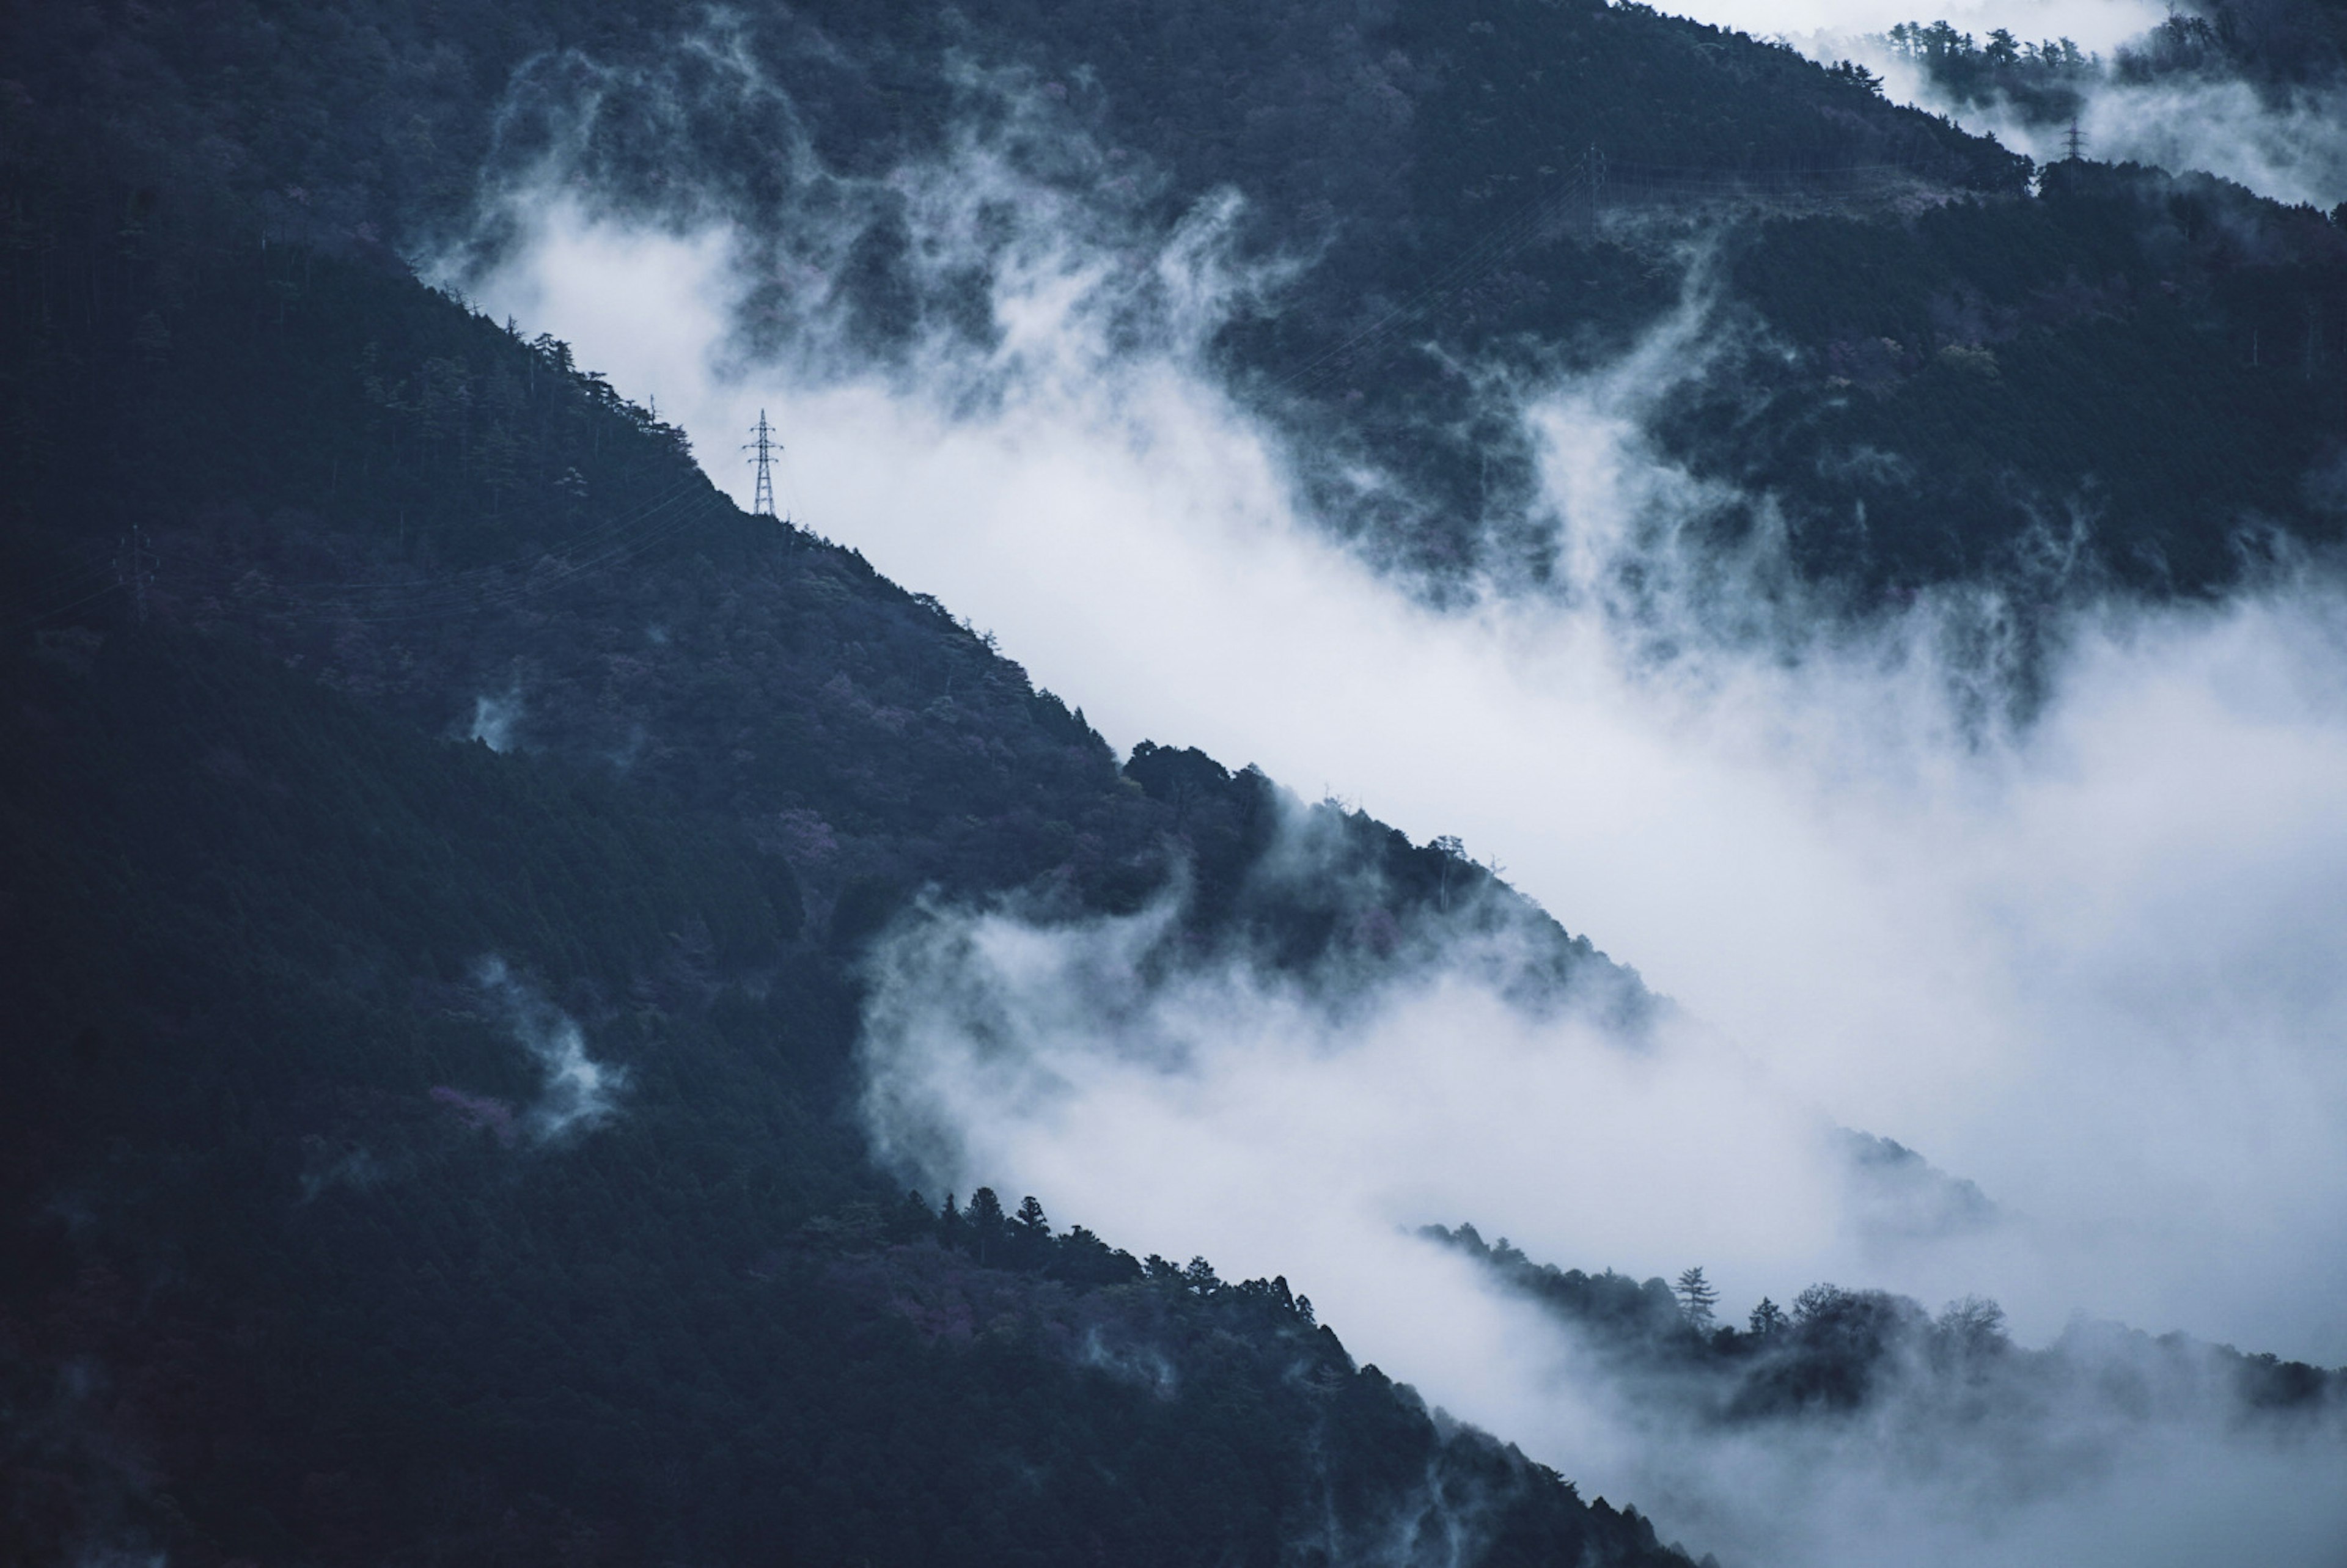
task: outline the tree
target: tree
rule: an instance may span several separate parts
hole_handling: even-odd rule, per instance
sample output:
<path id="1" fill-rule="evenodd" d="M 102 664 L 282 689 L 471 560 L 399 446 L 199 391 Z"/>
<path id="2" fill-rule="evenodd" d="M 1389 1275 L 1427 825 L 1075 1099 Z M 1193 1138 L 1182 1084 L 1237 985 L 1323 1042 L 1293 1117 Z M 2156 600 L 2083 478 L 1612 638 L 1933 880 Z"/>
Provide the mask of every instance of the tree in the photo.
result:
<path id="1" fill-rule="evenodd" d="M 1017 1267 L 1030 1269 L 1040 1268 L 1050 1261 L 1053 1238 L 1051 1225 L 1038 1199 L 1030 1194 L 1026 1196 L 1007 1226 L 1008 1257 Z"/>
<path id="2" fill-rule="evenodd" d="M 982 1266 L 989 1262 L 989 1251 L 998 1251 L 1005 1235 L 1006 1219 L 998 1197 L 989 1186 L 974 1190 L 965 1213 L 965 1222 L 976 1260 Z"/>
<path id="3" fill-rule="evenodd" d="M 2005 1315 L 2000 1305 L 1992 1299 L 1973 1295 L 1949 1303 L 1938 1319 L 1937 1326 L 1945 1342 L 1963 1355 L 1980 1355 L 2002 1348 L 2006 1343 L 2004 1327 Z"/>
<path id="4" fill-rule="evenodd" d="M 928 1210 L 925 1200 L 917 1191 L 908 1191 L 900 1201 L 889 1221 L 888 1235 L 893 1243 L 901 1244 L 937 1233 L 939 1225 L 938 1216 Z"/>
<path id="5" fill-rule="evenodd" d="M 1703 1267 L 1691 1266 L 1678 1276 L 1675 1288 L 1686 1322 L 1698 1329 L 1709 1328 L 1714 1320 L 1717 1293 L 1706 1279 Z"/>
<path id="6" fill-rule="evenodd" d="M 944 1199 L 938 1224 L 938 1237 L 942 1245 L 949 1248 L 958 1248 L 962 1245 L 967 1230 L 965 1219 L 952 1194 L 948 1191 Z"/>
<path id="7" fill-rule="evenodd" d="M 1845 58 L 1828 68 L 1828 76 L 1878 97 L 1883 96 L 1882 78 L 1861 64 Z"/>
<path id="8" fill-rule="evenodd" d="M 1781 1331 L 1788 1326 L 1789 1320 L 1786 1313 L 1771 1299 L 1765 1296 L 1751 1313 L 1748 1319 L 1748 1330 L 1753 1336 L 1765 1338 Z"/>

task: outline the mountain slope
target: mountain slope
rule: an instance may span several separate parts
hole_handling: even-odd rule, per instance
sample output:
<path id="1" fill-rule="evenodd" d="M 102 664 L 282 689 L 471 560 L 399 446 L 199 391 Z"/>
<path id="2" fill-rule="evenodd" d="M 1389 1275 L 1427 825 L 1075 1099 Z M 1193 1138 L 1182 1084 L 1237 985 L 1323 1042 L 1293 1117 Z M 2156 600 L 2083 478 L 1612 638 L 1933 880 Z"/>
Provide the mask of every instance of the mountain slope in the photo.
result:
<path id="1" fill-rule="evenodd" d="M 11 12 L 0 303 L 0 510 L 11 595 L 0 610 L 0 928 L 21 971 L 5 1047 L 0 1356 L 7 1553 L 36 1562 L 160 1551 L 185 1561 L 1348 1560 L 1669 1562 L 1652 1532 L 1352 1362 L 1288 1286 L 1134 1258 L 1081 1230 L 907 1201 L 867 1159 L 849 1107 L 865 955 L 923 907 L 1012 899 L 1047 923 L 1177 901 L 1184 948 L 1332 994 L 1366 970 L 1401 973 L 1453 934 L 1503 927 L 1512 1000 L 1589 1007 L 1634 1034 L 1664 1003 L 1462 856 L 1174 745 L 1117 760 L 1088 725 L 939 604 L 879 579 L 857 555 L 725 503 L 673 428 L 571 361 L 421 287 L 382 243 L 463 225 L 480 168 L 503 169 L 492 114 L 607 87 L 582 169 L 634 211 L 723 196 L 748 219 L 794 210 L 770 154 L 794 113 L 830 166 L 876 171 L 938 149 L 958 112 L 952 50 L 1018 61 L 1073 128 L 1144 148 L 1133 210 L 1161 219 L 1226 179 L 1255 196 L 1255 247 L 1329 246 L 1287 294 L 1219 339 L 1229 375 L 1292 427 L 1391 458 L 1415 503 L 1358 527 L 1400 562 L 1450 572 L 1493 562 L 1527 457 L 1448 351 L 1565 369 L 1604 361 L 1675 303 L 1687 215 L 1721 224 L 1722 318 L 1792 349 L 1696 375 L 1654 431 L 1685 462 L 1791 509 L 1802 559 L 1853 599 L 1956 572 L 2075 581 L 2025 557 L 2081 487 L 2156 446 L 2107 568 L 2169 591 L 2224 581 L 2243 522 L 2321 541 L 2336 350 L 2319 313 L 2292 384 L 2227 357 L 2332 288 L 2337 246 L 2325 220 L 2137 171 L 2057 169 L 2027 199 L 2012 159 L 1767 47 L 1626 8 L 1249 17 L 1212 6 L 1112 26 L 1076 11 L 984 13 L 966 28 L 865 11 L 756 23 L 753 44 L 789 94 L 733 118 L 667 92 L 677 37 L 642 9 L 253 5 Z M 885 358 L 903 295 L 900 234 L 876 221 L 836 294 Z M 1514 190 L 1593 128 L 1653 138 L 1559 186 L 1589 211 Z M 1363 71 L 1285 119 L 1323 26 Z M 1641 126 L 1545 97 L 1553 73 L 1663 107 Z M 2215 388 L 2241 417 L 2138 416 Z M 1901 470 L 1944 461 L 1957 477 L 1943 513 Z M 1133 45 L 1104 87 L 1069 67 Z M 1411 299 L 1369 354 L 1356 334 Z"/>
<path id="2" fill-rule="evenodd" d="M 1118 226 L 1154 232 L 1217 188 L 1242 194 L 1241 250 L 1291 264 L 1218 339 L 1233 383 L 1317 456 L 1300 476 L 1337 526 L 1381 556 L 1442 582 L 1477 569 L 1542 579 L 1556 555 L 1519 407 L 1492 392 L 1494 364 L 1533 384 L 1610 363 L 1698 300 L 1703 329 L 1672 358 L 1648 425 L 1665 455 L 1726 488 L 1702 530 L 1730 545 L 1780 517 L 1793 563 L 1860 608 L 1917 583 L 1985 577 L 2047 591 L 2203 592 L 2240 579 L 2278 538 L 2329 545 L 2340 533 L 2338 419 L 2347 379 L 2346 249 L 2336 222 L 2201 179 L 2063 164 L 2032 198 L 2027 162 L 1778 47 L 1628 5 L 1516 1 L 1287 7 L 1274 17 L 1214 1 L 1122 13 L 1003 1 L 942 16 L 844 6 L 739 12 L 690 27 L 627 0 L 580 9 L 516 1 L 457 19 L 388 0 L 320 11 L 248 4 L 16 14 L 8 138 L 80 169 L 87 160 L 231 225 L 343 248 L 381 238 L 488 256 L 511 236 L 477 228 L 481 185 L 552 181 L 646 224 L 727 223 L 755 272 L 744 342 L 814 309 L 851 322 L 859 352 L 887 361 L 940 333 L 989 341 L 986 252 L 932 268 L 901 204 L 840 209 L 831 184 L 946 158 L 958 135 L 1025 116 L 1027 171 Z M 788 236 L 841 221 L 852 226 L 827 276 L 798 282 Z"/>
<path id="3" fill-rule="evenodd" d="M 570 365 L 560 344 L 522 342 L 383 263 L 282 245 L 220 248 L 160 210 L 127 241 L 115 220 L 135 199 L 25 175 L 10 207 L 41 242 L 10 251 L 6 553 L 18 588 L 0 661 L 0 928 L 17 969 L 0 1087 L 0 1390 L 5 1554 L 32 1563 L 160 1551 L 181 1562 L 972 1561 L 1418 1561 L 1463 1540 L 1490 1563 L 1676 1562 L 1635 1513 L 1617 1512 L 1354 1362 L 1285 1286 L 1134 1259 L 1079 1228 L 915 1204 L 870 1163 L 851 1113 L 863 952 L 914 897 L 1024 897 L 1075 918 L 1164 896 L 1195 866 L 1184 917 L 1199 943 L 1310 982 L 1379 955 L 1391 930 L 1505 919 L 1530 934 L 1523 987 L 1643 1005 L 1642 990 L 1478 866 L 1187 751 L 1146 747 L 1122 771 L 1097 735 L 938 606 L 880 579 L 856 556 L 717 498 L 671 430 Z M 1257 875 L 1290 816 L 1324 823 L 1328 879 Z M 136 410 L 144 468 L 116 464 L 119 409 Z"/>
<path id="4" fill-rule="evenodd" d="M 9 659 L 5 861 L 10 949 L 27 964 L 8 1050 L 5 1317 L 9 1556 L 27 1563 L 138 1548 L 190 1559 L 634 1561 L 679 1555 L 877 1561 L 1343 1559 L 1400 1516 L 1491 1532 L 1485 1562 L 1662 1561 L 1635 1520 L 1584 1509 L 1565 1486 L 1487 1439 L 1440 1427 L 1275 1288 L 1139 1266 L 1081 1234 L 966 1235 L 892 1200 L 837 1112 L 856 1015 L 852 983 L 820 945 L 795 944 L 793 882 L 710 824 L 554 764 L 410 733 L 227 638 L 133 627 L 71 629 Z"/>

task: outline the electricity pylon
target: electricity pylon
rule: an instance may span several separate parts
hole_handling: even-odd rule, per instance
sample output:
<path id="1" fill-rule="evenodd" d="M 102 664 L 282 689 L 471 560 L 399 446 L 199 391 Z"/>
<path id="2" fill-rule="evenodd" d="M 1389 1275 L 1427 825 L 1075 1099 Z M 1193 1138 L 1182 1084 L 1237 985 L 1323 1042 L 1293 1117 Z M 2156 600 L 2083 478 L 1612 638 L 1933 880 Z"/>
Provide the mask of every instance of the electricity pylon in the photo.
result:
<path id="1" fill-rule="evenodd" d="M 753 431 L 754 439 L 742 448 L 753 454 L 751 459 L 755 467 L 755 485 L 752 511 L 753 515 L 773 517 L 776 515 L 771 472 L 773 454 L 781 450 L 781 444 L 773 439 L 773 431 L 762 408 L 758 421 Z"/>

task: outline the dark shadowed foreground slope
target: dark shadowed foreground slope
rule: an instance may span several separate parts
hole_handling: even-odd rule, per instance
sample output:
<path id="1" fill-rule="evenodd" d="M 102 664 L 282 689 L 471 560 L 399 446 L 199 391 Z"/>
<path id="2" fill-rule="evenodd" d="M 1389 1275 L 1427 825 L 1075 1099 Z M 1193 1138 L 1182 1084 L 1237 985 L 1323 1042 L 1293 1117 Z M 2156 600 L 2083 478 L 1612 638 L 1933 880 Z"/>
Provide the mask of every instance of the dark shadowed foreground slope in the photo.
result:
<path id="1" fill-rule="evenodd" d="M 231 641 L 149 628 L 68 629 L 8 662 L 7 943 L 24 968 L 8 1045 L 5 1337 L 11 1559 L 61 1562 L 94 1547 L 169 1549 L 176 1561 L 1043 1561 L 1350 1560 L 1393 1531 L 1470 1529 L 1499 1562 L 1636 1561 L 1652 1554 L 1635 1521 L 1584 1511 L 1560 1481 L 1489 1440 L 1440 1425 L 1274 1290 L 1142 1269 L 1095 1241 L 966 1232 L 968 1255 L 939 1250 L 935 1222 L 893 1200 L 838 1115 L 854 986 L 821 943 L 794 938 L 795 889 L 720 826 L 552 763 L 413 733 Z"/>
<path id="2" fill-rule="evenodd" d="M 180 230 L 121 187 L 83 187 L 12 169 L 5 369 L 7 621 L 0 658 L 0 942 L 11 958 L 0 1111 L 0 1557 L 35 1563 L 160 1552 L 176 1563 L 1323 1562 L 1663 1563 L 1653 1532 L 1354 1363 L 1282 1281 L 1226 1284 L 993 1205 L 917 1207 L 870 1165 L 849 1114 L 860 952 L 922 887 L 973 897 L 1015 888 L 1071 916 L 1133 906 L 1187 876 L 1194 939 L 1296 974 L 1378 957 L 1402 923 L 1506 919 L 1537 930 L 1524 985 L 1643 993 L 1481 870 L 1330 806 L 1327 886 L 1253 875 L 1294 799 L 1194 753 L 1150 747 L 1122 770 L 1096 734 L 938 606 L 879 579 L 858 558 L 723 503 L 657 418 L 384 264 Z"/>

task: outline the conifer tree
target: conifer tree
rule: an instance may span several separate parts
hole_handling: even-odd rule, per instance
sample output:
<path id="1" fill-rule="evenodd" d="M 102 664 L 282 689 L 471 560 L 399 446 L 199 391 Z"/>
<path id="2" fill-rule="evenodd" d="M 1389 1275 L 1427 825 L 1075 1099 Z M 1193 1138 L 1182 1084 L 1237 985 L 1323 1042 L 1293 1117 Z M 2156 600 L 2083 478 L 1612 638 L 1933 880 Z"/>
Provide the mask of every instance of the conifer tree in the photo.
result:
<path id="1" fill-rule="evenodd" d="M 1717 1293 L 1706 1277 L 1703 1268 L 1699 1266 L 1688 1268 L 1678 1276 L 1675 1288 L 1685 1319 L 1690 1326 L 1701 1330 L 1712 1327 Z"/>
<path id="2" fill-rule="evenodd" d="M 975 1257 L 980 1265 L 988 1264 L 990 1255 L 999 1255 L 1006 1228 L 1006 1218 L 998 1197 L 990 1188 L 982 1186 L 973 1192 L 965 1214 L 965 1220 Z"/>

